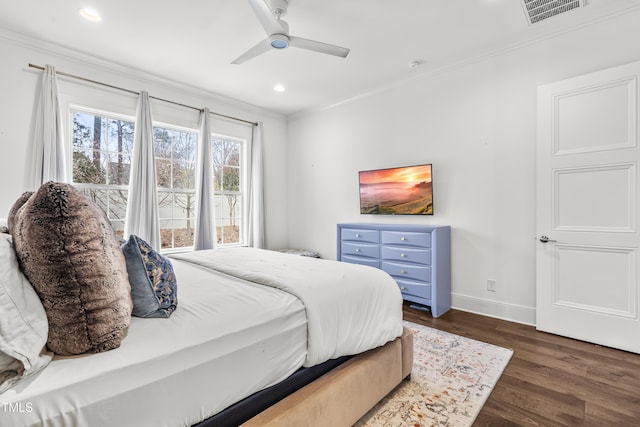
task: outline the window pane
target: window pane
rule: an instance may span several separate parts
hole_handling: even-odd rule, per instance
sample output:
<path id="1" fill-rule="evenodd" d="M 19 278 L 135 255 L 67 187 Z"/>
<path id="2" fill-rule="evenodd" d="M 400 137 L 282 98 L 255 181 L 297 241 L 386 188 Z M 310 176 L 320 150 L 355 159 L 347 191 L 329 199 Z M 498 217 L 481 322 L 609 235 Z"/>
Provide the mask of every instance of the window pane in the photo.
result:
<path id="1" fill-rule="evenodd" d="M 219 217 L 229 217 L 231 210 L 228 195 L 223 193 L 216 197 L 216 215 Z"/>
<path id="2" fill-rule="evenodd" d="M 90 125 L 93 120 L 93 115 L 81 112 L 73 112 L 73 148 L 93 148 L 93 130 Z"/>
<path id="3" fill-rule="evenodd" d="M 190 192 L 186 193 L 176 193 L 174 201 L 174 218 L 185 218 L 191 221 L 195 216 L 195 192 Z"/>
<path id="4" fill-rule="evenodd" d="M 79 150 L 73 152 L 73 183 L 81 183 L 106 184 L 106 172 L 102 167 L 100 160 L 100 152 L 95 152 L 92 150 Z M 94 156 L 96 159 L 94 162 Z"/>
<path id="5" fill-rule="evenodd" d="M 240 207 L 240 203 L 241 197 L 237 194 L 224 194 L 223 197 L 224 200 L 222 204 L 224 209 L 218 214 L 221 216 L 231 218 L 235 218 L 239 217 Z"/>
<path id="6" fill-rule="evenodd" d="M 225 165 L 239 166 L 240 152 L 240 143 L 233 141 L 228 141 L 225 145 Z"/>
<path id="7" fill-rule="evenodd" d="M 221 138 L 213 137 L 211 141 L 212 145 L 212 149 L 213 165 L 224 165 L 224 157 L 225 153 L 224 146 L 224 142 Z"/>
<path id="8" fill-rule="evenodd" d="M 214 207 L 215 211 L 219 216 L 221 213 L 223 208 L 224 198 L 221 194 L 217 194 L 215 195 L 214 196 Z"/>
<path id="9" fill-rule="evenodd" d="M 196 145 L 196 135 L 191 133 L 183 132 L 176 132 L 173 148 L 173 158 L 177 160 L 195 161 Z"/>
<path id="10" fill-rule="evenodd" d="M 102 145 L 106 143 L 104 136 L 103 125 L 107 119 L 100 116 L 89 113 L 78 112 L 74 112 L 72 116 L 73 122 L 73 145 L 77 147 L 92 148 L 96 150 L 105 150 L 105 146 Z"/>
<path id="11" fill-rule="evenodd" d="M 233 215 L 238 220 L 241 216 L 241 203 L 242 199 L 239 195 L 235 197 L 235 202 L 232 209 Z"/>
<path id="12" fill-rule="evenodd" d="M 82 111 L 71 111 L 73 126 L 72 142 L 73 148 L 73 183 L 100 207 L 104 210 L 119 236 L 122 236 L 127 203 L 127 189 L 121 187 L 128 185 L 133 144 L 134 122 L 120 119 L 104 114 L 99 114 Z"/>
<path id="13" fill-rule="evenodd" d="M 223 190 L 228 191 L 240 191 L 240 175 L 238 167 L 229 167 L 227 166 L 223 168 Z"/>
<path id="14" fill-rule="evenodd" d="M 221 224 L 216 227 L 217 233 L 217 244 L 235 244 L 240 243 L 240 238 L 239 227 L 226 224 Z"/>
<path id="15" fill-rule="evenodd" d="M 155 154 L 156 158 L 160 158 L 171 159 L 171 141 L 168 129 L 154 127 L 153 131 L 154 137 L 154 144 Z"/>
<path id="16" fill-rule="evenodd" d="M 173 230 L 173 224 L 172 220 L 161 220 L 160 223 L 161 245 L 162 249 L 170 248 L 174 247 Z"/>
<path id="17" fill-rule="evenodd" d="M 154 127 L 154 146 L 156 158 L 157 184 L 162 190 L 158 192 L 158 202 L 162 226 L 161 239 L 163 248 L 172 248 L 193 246 L 193 228 L 196 216 L 195 207 L 195 165 L 197 133 L 177 129 Z"/>
<path id="18" fill-rule="evenodd" d="M 92 148 L 97 151 L 122 152 L 131 152 L 133 144 L 134 128 L 134 122 L 109 117 L 105 115 L 101 115 L 78 111 L 72 111 L 73 127 L 73 146 L 80 148 Z"/>
<path id="19" fill-rule="evenodd" d="M 242 222 L 241 213 L 241 196 L 237 194 L 218 194 L 215 198 L 216 221 L 218 236 L 218 243 L 225 244 L 240 243 L 241 230 L 240 226 Z"/>
<path id="20" fill-rule="evenodd" d="M 109 159 L 109 184 L 118 185 L 128 185 L 131 165 L 131 158 L 130 154 L 116 153 L 106 155 Z"/>
<path id="21" fill-rule="evenodd" d="M 167 188 L 171 188 L 171 161 L 166 159 L 157 159 L 156 162 L 157 184 L 158 187 Z"/>
<path id="22" fill-rule="evenodd" d="M 181 228 L 177 225 L 175 228 L 175 236 L 174 247 L 190 247 L 194 245 L 194 232 L 193 228 Z"/>
<path id="23" fill-rule="evenodd" d="M 243 242 L 241 225 L 243 220 L 242 215 L 241 203 L 245 196 L 241 180 L 243 167 L 242 160 L 242 152 L 244 145 L 243 141 L 230 139 L 220 136 L 213 135 L 211 140 L 214 175 L 214 186 L 216 218 L 216 222 L 218 229 L 218 244 L 237 244 Z"/>
<path id="24" fill-rule="evenodd" d="M 169 219 L 173 218 L 174 193 L 168 191 L 158 191 L 157 194 L 158 198 L 159 214 L 159 219 Z"/>
<path id="25" fill-rule="evenodd" d="M 108 139 L 106 149 L 111 152 L 126 152 L 130 153 L 132 151 L 134 134 L 134 123 L 126 121 L 114 119 L 110 119 L 107 123 Z"/>
<path id="26" fill-rule="evenodd" d="M 195 188 L 195 163 L 191 162 L 179 161 L 174 161 L 173 164 L 173 188 L 186 189 Z"/>
<path id="27" fill-rule="evenodd" d="M 194 235 L 193 220 L 183 219 L 165 219 L 160 221 L 161 227 L 161 244 L 162 248 L 170 248 L 189 247 L 194 245 Z"/>

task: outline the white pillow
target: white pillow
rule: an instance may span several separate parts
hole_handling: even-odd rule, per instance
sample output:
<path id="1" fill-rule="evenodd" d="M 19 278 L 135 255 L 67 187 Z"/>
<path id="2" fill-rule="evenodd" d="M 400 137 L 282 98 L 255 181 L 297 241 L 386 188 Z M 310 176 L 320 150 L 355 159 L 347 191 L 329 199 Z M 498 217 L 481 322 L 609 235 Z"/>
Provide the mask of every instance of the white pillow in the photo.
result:
<path id="1" fill-rule="evenodd" d="M 0 234 L 0 394 L 21 380 L 40 371 L 51 361 L 51 354 L 45 348 L 48 332 L 48 325 L 46 315 L 40 300 L 29 282 L 19 268 L 12 242 L 12 237 L 8 234 Z"/>

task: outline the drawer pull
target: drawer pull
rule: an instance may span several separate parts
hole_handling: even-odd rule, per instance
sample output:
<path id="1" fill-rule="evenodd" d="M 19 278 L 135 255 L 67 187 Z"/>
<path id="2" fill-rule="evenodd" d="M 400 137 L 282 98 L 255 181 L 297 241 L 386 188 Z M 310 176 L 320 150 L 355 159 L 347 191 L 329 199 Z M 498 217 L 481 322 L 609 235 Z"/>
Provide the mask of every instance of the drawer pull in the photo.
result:
<path id="1" fill-rule="evenodd" d="M 361 250 L 357 248 L 356 247 L 355 252 L 359 253 L 360 251 Z"/>
<path id="2" fill-rule="evenodd" d="M 406 288 L 405 286 L 401 286 L 400 288 L 403 292 L 404 290 L 405 292 Z"/>
<path id="3" fill-rule="evenodd" d="M 401 241 L 405 241 L 406 239 L 404 236 L 400 238 Z"/>
<path id="4" fill-rule="evenodd" d="M 356 239 L 357 238 L 360 238 L 362 236 L 359 234 L 355 234 Z"/>
<path id="5" fill-rule="evenodd" d="M 400 270 L 400 274 L 406 274 L 408 273 L 404 270 Z"/>
<path id="6" fill-rule="evenodd" d="M 406 254 L 402 253 L 401 255 L 400 253 L 400 257 L 404 257 L 402 258 L 406 257 Z"/>

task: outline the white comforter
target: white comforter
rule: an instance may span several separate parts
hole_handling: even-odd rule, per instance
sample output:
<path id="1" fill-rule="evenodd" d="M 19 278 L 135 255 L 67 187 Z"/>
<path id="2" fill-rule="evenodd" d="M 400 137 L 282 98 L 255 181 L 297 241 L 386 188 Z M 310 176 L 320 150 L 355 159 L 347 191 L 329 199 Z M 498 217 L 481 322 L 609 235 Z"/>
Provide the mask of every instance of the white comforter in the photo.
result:
<path id="1" fill-rule="evenodd" d="M 374 268 L 347 263 L 311 258 L 252 248 L 224 248 L 171 255 L 171 257 L 211 269 L 252 282 L 280 289 L 298 297 L 305 305 L 308 324 L 308 353 L 304 366 L 312 366 L 340 356 L 356 354 L 385 344 L 402 334 L 402 298 L 396 283 L 387 273 Z"/>
<path id="2" fill-rule="evenodd" d="M 0 394 L 0 426 L 41 427 L 107 427 L 188 427 L 205 419 L 255 392 L 282 381 L 300 368 L 307 355 L 307 321 L 304 306 L 298 298 L 276 289 L 251 283 L 189 263 L 174 260 L 173 264 L 178 282 L 179 308 L 168 318 L 132 318 L 128 333 L 119 348 L 102 353 L 73 356 L 57 356 L 44 370 Z"/>

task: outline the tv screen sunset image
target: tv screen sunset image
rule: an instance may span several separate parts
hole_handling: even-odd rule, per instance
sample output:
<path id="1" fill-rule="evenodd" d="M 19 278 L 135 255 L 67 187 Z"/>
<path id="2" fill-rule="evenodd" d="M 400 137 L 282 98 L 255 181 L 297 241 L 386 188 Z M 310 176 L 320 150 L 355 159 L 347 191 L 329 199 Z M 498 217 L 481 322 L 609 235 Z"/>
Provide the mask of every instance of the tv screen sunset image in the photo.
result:
<path id="1" fill-rule="evenodd" d="M 359 172 L 360 196 L 360 206 L 362 214 L 433 215 L 431 164 L 423 165 L 364 171 Z"/>

